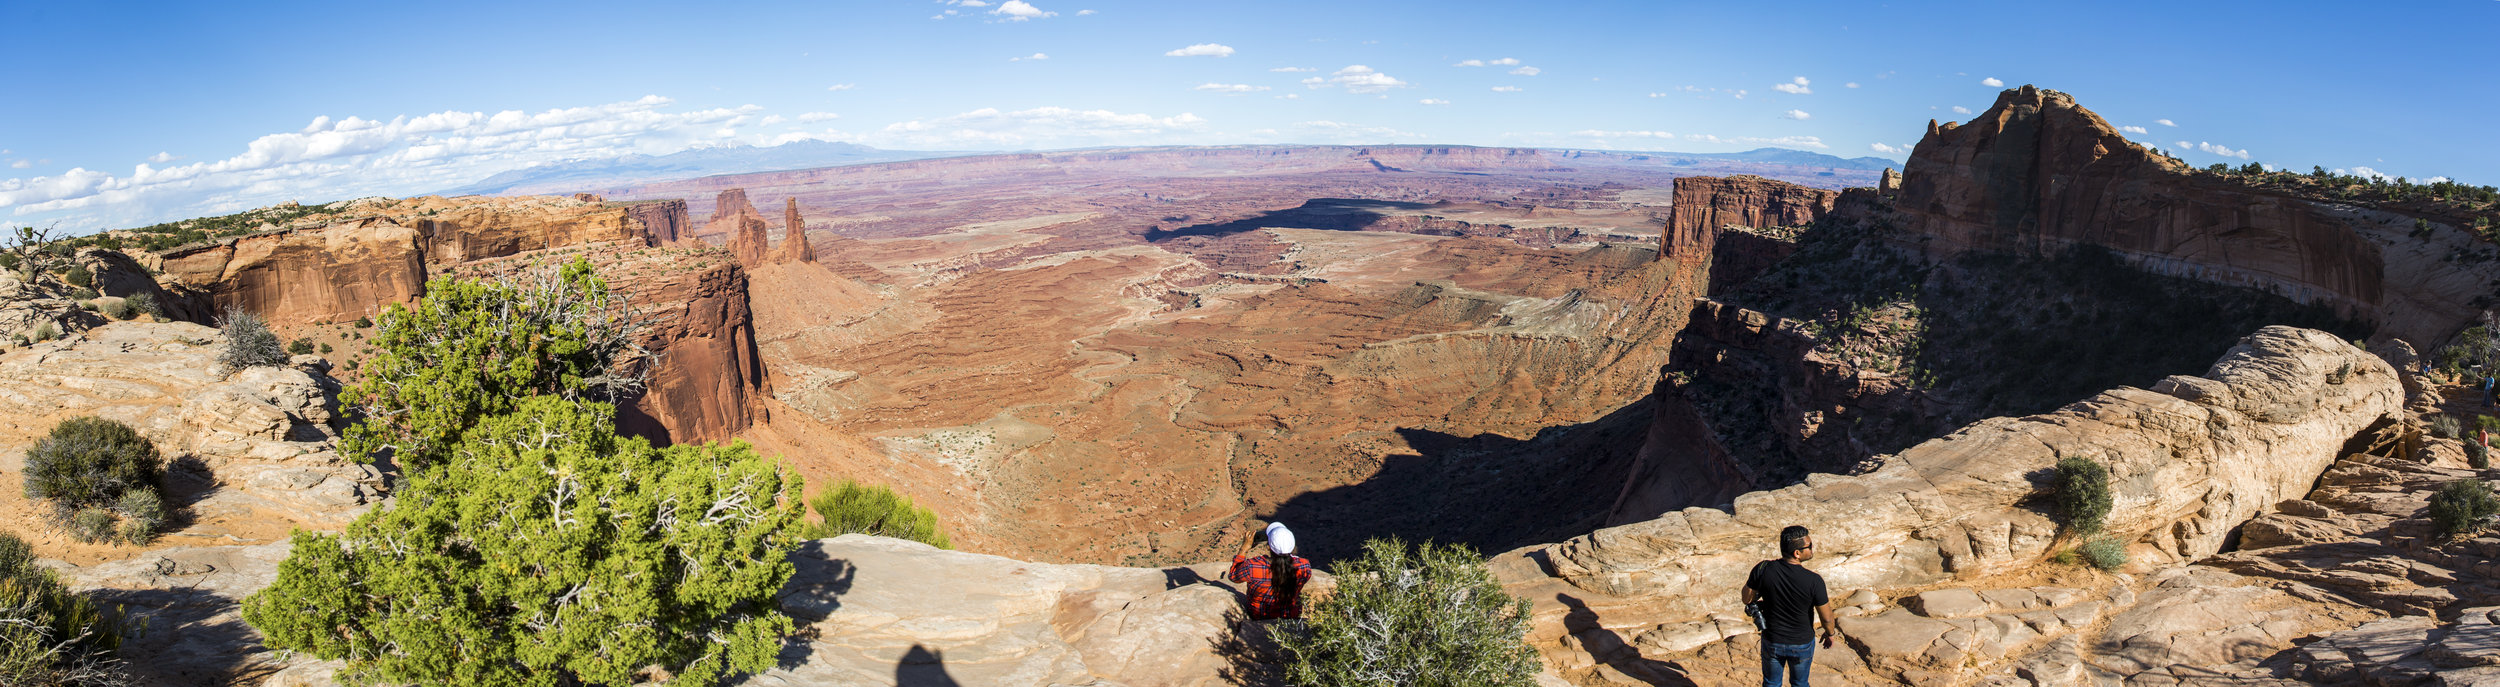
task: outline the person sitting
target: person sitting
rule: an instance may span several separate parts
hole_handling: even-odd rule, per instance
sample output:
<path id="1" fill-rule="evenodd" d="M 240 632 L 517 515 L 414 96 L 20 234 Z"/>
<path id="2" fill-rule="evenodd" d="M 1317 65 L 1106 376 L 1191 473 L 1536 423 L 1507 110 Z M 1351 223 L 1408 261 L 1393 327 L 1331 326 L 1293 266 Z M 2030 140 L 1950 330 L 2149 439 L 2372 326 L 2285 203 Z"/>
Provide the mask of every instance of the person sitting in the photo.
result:
<path id="1" fill-rule="evenodd" d="M 1277 620 L 1300 620 L 1302 613 L 1302 590 L 1313 574 L 1313 567 L 1308 560 L 1294 554 L 1295 535 L 1281 523 L 1271 523 L 1268 527 L 1249 536 L 1236 556 L 1225 578 L 1244 585 L 1248 601 L 1248 618 L 1254 621 Z M 1263 555 L 1252 555 L 1254 549 L 1263 539 L 1267 550 Z M 1292 571 L 1280 575 L 1276 571 Z"/>

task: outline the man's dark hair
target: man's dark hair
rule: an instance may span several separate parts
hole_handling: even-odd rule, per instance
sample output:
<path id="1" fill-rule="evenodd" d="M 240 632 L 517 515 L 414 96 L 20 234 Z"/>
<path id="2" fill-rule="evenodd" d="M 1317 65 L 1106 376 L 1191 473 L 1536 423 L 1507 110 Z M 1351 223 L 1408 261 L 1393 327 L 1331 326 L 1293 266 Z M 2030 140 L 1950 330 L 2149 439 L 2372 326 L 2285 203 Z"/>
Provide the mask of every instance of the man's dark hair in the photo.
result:
<path id="1" fill-rule="evenodd" d="M 1791 525 L 1781 530 L 1780 541 L 1781 557 L 1786 558 L 1792 557 L 1795 552 L 1806 548 L 1806 540 L 1810 535 L 1808 529 L 1802 526 Z"/>

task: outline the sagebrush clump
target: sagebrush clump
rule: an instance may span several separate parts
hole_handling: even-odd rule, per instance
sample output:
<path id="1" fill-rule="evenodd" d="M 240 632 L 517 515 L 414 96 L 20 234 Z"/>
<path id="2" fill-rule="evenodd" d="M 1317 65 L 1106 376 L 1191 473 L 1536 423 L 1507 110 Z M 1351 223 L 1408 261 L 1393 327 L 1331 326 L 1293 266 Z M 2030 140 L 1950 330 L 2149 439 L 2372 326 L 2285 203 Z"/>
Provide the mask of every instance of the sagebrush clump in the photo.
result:
<path id="1" fill-rule="evenodd" d="M 2428 513 L 2437 529 L 2443 534 L 2457 536 L 2477 530 L 2496 514 L 2500 514 L 2500 497 L 2496 497 L 2488 485 L 2480 480 L 2468 478 L 2447 483 L 2430 501 Z"/>
<path id="2" fill-rule="evenodd" d="M 1284 652 L 1286 680 L 1292 684 L 1377 687 L 1533 686 L 1541 664 L 1534 650 L 1523 642 L 1530 619 L 1530 602 L 1507 593 L 1476 554 L 1463 546 L 1426 543 L 1412 549 L 1397 539 L 1367 541 L 1363 556 L 1334 568 L 1338 588 L 1310 605 L 1305 617 L 1307 632 L 1280 632 L 1277 638 Z"/>
<path id="3" fill-rule="evenodd" d="M 259 317 L 239 308 L 228 308 L 219 321 L 221 337 L 225 344 L 218 361 L 231 369 L 239 370 L 252 367 L 282 366 L 288 362 L 289 358 L 278 338 Z"/>
<path id="4" fill-rule="evenodd" d="M 2430 427 L 2432 435 L 2439 438 L 2455 439 L 2461 436 L 2462 424 L 2455 416 L 2442 414 L 2434 417 L 2431 422 Z"/>
<path id="5" fill-rule="evenodd" d="M 2099 537 L 2088 541 L 2078 547 L 2076 551 L 2084 561 L 2099 569 L 2114 571 L 2124 566 L 2128 559 L 2124 543 L 2116 539 L 2107 537 Z"/>
<path id="6" fill-rule="evenodd" d="M 27 450 L 23 478 L 26 497 L 48 502 L 66 530 L 77 539 L 89 542 L 121 541 L 137 544 L 151 538 L 167 519 L 161 493 L 162 459 L 153 443 L 120 422 L 92 417 L 79 417 L 64 421 Z"/>
<path id="7" fill-rule="evenodd" d="M 919 541 L 941 548 L 951 548 L 950 538 L 939 529 L 936 515 L 929 509 L 917 506 L 910 498 L 901 495 L 884 486 L 862 485 L 848 479 L 833 488 L 821 492 L 808 502 L 822 520 L 808 525 L 801 535 L 802 539 L 823 539 L 851 532 Z"/>
<path id="8" fill-rule="evenodd" d="M 2109 486 L 2109 474 L 2107 468 L 2094 461 L 2076 456 L 2068 456 L 2060 459 L 2056 465 L 2057 482 L 2055 496 L 2059 511 L 2068 526 L 2078 533 L 2087 536 L 2100 533 L 2113 506 L 2113 499 Z"/>

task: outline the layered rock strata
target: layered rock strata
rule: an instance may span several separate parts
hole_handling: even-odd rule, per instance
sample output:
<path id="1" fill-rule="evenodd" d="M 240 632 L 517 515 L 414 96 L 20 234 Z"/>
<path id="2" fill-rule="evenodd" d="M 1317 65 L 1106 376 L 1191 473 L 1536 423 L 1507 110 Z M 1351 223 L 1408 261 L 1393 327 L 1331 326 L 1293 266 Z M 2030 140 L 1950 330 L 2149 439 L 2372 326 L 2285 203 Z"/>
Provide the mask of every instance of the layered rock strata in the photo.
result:
<path id="1" fill-rule="evenodd" d="M 640 223 L 650 246 L 665 246 L 677 244 L 682 237 L 691 237 L 694 229 L 689 218 L 687 204 L 683 199 L 660 200 L 632 202 L 624 205 L 629 217 Z"/>
<path id="2" fill-rule="evenodd" d="M 1906 164 L 1897 204 L 1909 231 L 1929 252 L 1944 256 L 1978 249 L 2053 254 L 2073 244 L 2107 247 L 2146 271 L 2266 290 L 2303 303 L 2328 304 L 2348 316 L 2375 322 L 2383 335 L 2419 342 L 2443 342 L 2472 319 L 2499 269 L 2481 260 L 2455 260 L 2481 243 L 2453 222 L 2306 198 L 2191 169 L 2134 141 L 2063 93 L 2026 86 L 2002 92 L 1993 106 L 1967 123 L 1932 123 Z M 2417 238 L 2417 218 L 2432 230 Z"/>
<path id="3" fill-rule="evenodd" d="M 1748 281 L 1793 252 L 1793 242 L 1765 232 L 1809 226 L 1831 211 L 1841 192 L 1809 187 L 1747 175 L 1727 177 L 1681 177 L 1674 180 L 1673 202 L 1661 240 L 1661 259 L 1674 259 L 1692 268 L 1708 268 L 1711 293 Z"/>
<path id="4" fill-rule="evenodd" d="M 2058 542 L 2058 523 L 2025 505 L 2045 495 L 2050 469 L 2061 456 L 2086 456 L 2109 467 L 2116 503 L 2106 531 L 2128 542 L 2139 560 L 2157 564 L 2202 558 L 2220 549 L 2229 531 L 2270 504 L 2302 494 L 2355 434 L 2400 408 L 2403 390 L 2388 364 L 2324 332 L 2270 326 L 2245 340 L 2202 377 L 2173 376 L 2149 390 L 2118 388 L 2046 415 L 1986 420 L 1905 451 L 1874 472 L 1860 477 L 1812 476 L 1799 485 L 1736 497 L 1732 512 L 1697 507 L 1641 523 L 1608 528 L 1554 546 L 1520 553 L 1543 559 L 1542 573 L 1511 576 L 1512 589 L 1550 606 L 1558 594 L 1580 598 L 1594 613 L 1646 624 L 1702 618 L 1735 605 L 1736 592 L 1753 562 L 1773 557 L 1779 528 L 1802 524 L 1818 531 L 1820 569 L 1834 589 L 1895 589 L 2004 573 L 2040 563 Z M 1540 617 L 1562 616 L 1560 607 L 1540 607 Z"/>
<path id="5" fill-rule="evenodd" d="M 760 400 L 771 395 L 755 339 L 746 271 L 734 263 L 722 262 L 695 267 L 678 266 L 651 278 L 621 278 L 618 282 L 651 323 L 642 330 L 644 346 L 659 353 L 645 394 L 620 412 L 622 429 L 663 442 L 724 441 L 762 419 Z"/>

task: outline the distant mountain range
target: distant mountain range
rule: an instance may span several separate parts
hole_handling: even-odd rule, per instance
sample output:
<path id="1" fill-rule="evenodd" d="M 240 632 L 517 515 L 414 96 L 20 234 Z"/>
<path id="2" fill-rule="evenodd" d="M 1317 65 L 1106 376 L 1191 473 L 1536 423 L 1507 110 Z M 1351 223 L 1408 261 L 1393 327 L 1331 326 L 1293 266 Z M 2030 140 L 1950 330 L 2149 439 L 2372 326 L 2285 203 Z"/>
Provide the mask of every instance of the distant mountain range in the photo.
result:
<path id="1" fill-rule="evenodd" d="M 802 141 L 767 147 L 735 146 L 695 149 L 659 156 L 633 155 L 611 158 L 574 160 L 506 171 L 469 185 L 442 191 L 437 195 L 487 195 L 556 194 L 717 175 L 796 170 L 875 163 L 1000 153 L 976 151 L 912 151 L 888 150 L 841 142 Z M 1643 155 L 1663 158 L 1706 159 L 1870 171 L 1900 166 L 1899 162 L 1877 157 L 1846 158 L 1799 150 L 1768 147 L 1733 153 L 1695 153 L 1627 151 L 1602 151 L 1618 155 Z"/>

